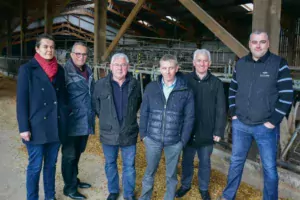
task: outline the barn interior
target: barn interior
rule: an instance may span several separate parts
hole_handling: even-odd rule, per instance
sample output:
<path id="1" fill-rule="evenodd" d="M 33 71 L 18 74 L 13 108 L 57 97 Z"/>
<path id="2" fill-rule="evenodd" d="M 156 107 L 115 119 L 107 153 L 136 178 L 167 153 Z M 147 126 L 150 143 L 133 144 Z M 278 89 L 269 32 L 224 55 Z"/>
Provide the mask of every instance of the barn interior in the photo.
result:
<path id="1" fill-rule="evenodd" d="M 299 109 L 300 71 L 300 0 L 151 0 L 39 0 L 0 0 L 0 62 L 0 71 L 7 76 L 17 77 L 18 67 L 33 57 L 36 37 L 44 32 L 54 35 L 56 42 L 56 57 L 61 64 L 65 63 L 68 58 L 74 41 L 84 41 L 89 47 L 88 63 L 94 70 L 95 79 L 98 79 L 109 73 L 109 64 L 111 56 L 117 52 L 122 52 L 128 55 L 130 62 L 130 71 L 140 82 L 143 89 L 149 81 L 154 80 L 159 75 L 158 62 L 163 55 L 169 53 L 177 56 L 182 71 L 187 73 L 193 71 L 192 58 L 193 52 L 197 49 L 204 48 L 210 50 L 212 57 L 212 65 L 210 70 L 224 82 L 224 87 L 227 92 L 235 63 L 239 58 L 249 53 L 248 47 L 249 35 L 253 30 L 262 30 L 268 33 L 270 41 L 270 51 L 285 58 L 289 64 L 293 78 L 295 93 L 295 101 L 290 114 L 281 126 L 280 154 L 278 158 L 279 174 L 281 181 L 280 192 L 282 198 L 300 199 L 300 177 L 300 151 L 300 138 L 299 129 L 300 113 Z M 226 136 L 222 142 L 217 145 L 217 149 L 214 153 L 214 168 L 225 173 L 230 158 L 231 140 L 231 128 L 229 117 L 226 129 Z M 245 182 L 259 189 L 259 185 L 261 168 L 257 150 L 254 145 L 250 153 L 246 168 Z"/>

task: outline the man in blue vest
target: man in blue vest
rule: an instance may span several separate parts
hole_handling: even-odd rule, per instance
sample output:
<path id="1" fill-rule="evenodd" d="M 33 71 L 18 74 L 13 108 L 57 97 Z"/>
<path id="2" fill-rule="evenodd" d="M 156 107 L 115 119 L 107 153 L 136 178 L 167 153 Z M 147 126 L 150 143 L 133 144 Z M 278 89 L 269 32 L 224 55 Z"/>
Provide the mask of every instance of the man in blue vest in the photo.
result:
<path id="1" fill-rule="evenodd" d="M 244 164 L 253 139 L 256 141 L 263 166 L 264 183 L 263 200 L 278 200 L 278 176 L 276 164 L 277 147 L 279 136 L 279 125 L 285 115 L 288 113 L 293 100 L 293 95 L 292 80 L 287 62 L 282 58 L 274 54 L 269 51 L 269 41 L 267 32 L 255 31 L 250 35 L 249 46 L 251 53 L 239 60 L 235 67 L 229 90 L 229 106 L 232 117 L 232 151 L 231 162 L 228 174 L 227 185 L 220 200 L 231 200 L 236 198 L 236 193 L 239 187 L 242 176 Z"/>

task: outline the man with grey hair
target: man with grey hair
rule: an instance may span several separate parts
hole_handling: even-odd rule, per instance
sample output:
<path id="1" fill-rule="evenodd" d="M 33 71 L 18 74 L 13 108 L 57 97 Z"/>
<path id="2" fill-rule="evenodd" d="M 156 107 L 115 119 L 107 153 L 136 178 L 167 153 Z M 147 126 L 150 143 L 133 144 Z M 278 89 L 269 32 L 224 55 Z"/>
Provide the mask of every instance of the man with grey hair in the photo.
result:
<path id="1" fill-rule="evenodd" d="M 68 129 L 68 138 L 62 146 L 62 174 L 64 181 L 64 187 L 63 191 L 65 195 L 73 199 L 85 199 L 85 196 L 78 192 L 77 187 L 82 188 L 91 188 L 90 184 L 82 182 L 77 178 L 78 174 L 78 165 L 81 154 L 84 152 L 87 142 L 89 134 L 94 134 L 94 125 L 95 115 L 92 109 L 92 96 L 94 85 L 93 74 L 91 68 L 86 64 L 88 49 L 85 43 L 81 42 L 75 42 L 72 48 L 71 57 L 67 62 L 65 66 L 65 76 L 68 100 L 71 112 L 69 116 Z"/>
<path id="2" fill-rule="evenodd" d="M 211 200 L 208 190 L 209 190 L 209 186 L 211 170 L 211 164 L 210 157 L 212 153 L 214 142 L 218 142 L 224 134 L 226 119 L 226 111 L 224 90 L 222 81 L 212 74 L 210 73 L 209 68 L 211 65 L 211 59 L 210 52 L 205 49 L 199 49 L 194 52 L 193 59 L 193 65 L 196 69 L 191 73 L 186 76 L 189 87 L 194 91 L 195 107 L 195 121 L 192 134 L 187 146 L 183 149 L 182 164 L 181 187 L 177 190 L 176 197 L 179 198 L 184 196 L 191 188 L 191 184 L 194 172 L 194 159 L 196 151 L 199 159 L 198 182 L 199 191 L 203 200 Z"/>
<path id="3" fill-rule="evenodd" d="M 166 54 L 162 57 L 159 63 L 161 75 L 157 78 L 159 79 L 150 83 L 146 87 L 141 108 L 140 123 L 140 136 L 145 145 L 146 151 L 147 168 L 146 169 L 142 184 L 142 191 L 140 200 L 151 200 L 154 182 L 154 177 L 161 159 L 163 150 L 164 152 L 166 163 L 166 192 L 164 198 L 166 200 L 170 200 L 174 199 L 177 185 L 177 165 L 182 148 L 186 145 L 189 140 L 194 122 L 194 99 L 192 91 L 187 85 L 182 73 L 178 72 L 179 67 L 175 56 Z"/>
<path id="4" fill-rule="evenodd" d="M 292 80 L 287 62 L 282 58 L 274 54 L 269 51 L 269 41 L 267 32 L 255 31 L 250 34 L 249 47 L 251 52 L 246 56 L 237 61 L 230 86 L 229 91 L 229 107 L 232 118 L 232 153 L 230 166 L 227 179 L 227 185 L 220 200 L 231 200 L 236 198 L 236 193 L 239 187 L 243 172 L 244 163 L 245 163 L 249 149 L 254 138 L 258 147 L 263 169 L 264 183 L 263 200 L 278 200 L 278 176 L 276 163 L 277 153 L 277 147 L 279 136 L 279 125 L 285 115 L 287 115 L 293 100 L 293 93 Z"/>
<path id="5" fill-rule="evenodd" d="M 98 81 L 95 85 L 95 91 L 93 95 L 93 103 L 96 114 L 99 118 L 100 126 L 100 141 L 102 144 L 105 160 L 105 170 L 108 183 L 109 196 L 108 196 L 107 200 L 117 200 L 119 193 L 119 178 L 117 166 L 117 161 L 119 149 L 121 149 L 122 163 L 122 178 L 124 197 L 125 200 L 134 200 L 135 198 L 134 194 L 136 174 L 135 166 L 136 144 L 139 130 L 137 120 L 137 113 L 139 109 L 141 101 L 141 92 L 140 85 L 137 80 L 129 74 L 128 75 L 129 63 L 128 57 L 122 53 L 118 53 L 112 56 L 110 65 L 111 73 Z"/>

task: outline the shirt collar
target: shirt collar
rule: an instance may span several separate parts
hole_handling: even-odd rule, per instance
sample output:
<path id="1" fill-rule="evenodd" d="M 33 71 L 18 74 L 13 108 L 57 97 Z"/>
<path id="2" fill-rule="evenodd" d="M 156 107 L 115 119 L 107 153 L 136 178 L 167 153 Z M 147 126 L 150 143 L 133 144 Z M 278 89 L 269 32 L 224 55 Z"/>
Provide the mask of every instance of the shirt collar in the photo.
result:
<path id="1" fill-rule="evenodd" d="M 169 86 L 166 85 L 163 79 L 162 77 L 162 83 L 163 87 L 172 88 L 174 88 L 177 80 L 177 79 L 175 75 L 175 79 L 173 83 Z"/>

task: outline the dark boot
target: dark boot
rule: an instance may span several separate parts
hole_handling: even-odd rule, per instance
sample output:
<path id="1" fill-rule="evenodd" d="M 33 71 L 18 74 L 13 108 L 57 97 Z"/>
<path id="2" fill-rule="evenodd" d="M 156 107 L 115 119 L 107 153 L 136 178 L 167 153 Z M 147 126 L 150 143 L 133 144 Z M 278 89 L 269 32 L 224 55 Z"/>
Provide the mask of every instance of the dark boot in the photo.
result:
<path id="1" fill-rule="evenodd" d="M 70 193 L 64 193 L 65 196 L 67 196 L 72 199 L 83 200 L 81 199 L 86 199 L 86 197 L 82 194 L 77 191 Z"/>
<path id="2" fill-rule="evenodd" d="M 186 195 L 186 193 L 192 188 L 184 188 L 181 186 L 176 192 L 175 196 L 176 198 L 180 198 Z"/>
<path id="3" fill-rule="evenodd" d="M 117 200 L 119 195 L 119 193 L 110 193 L 108 197 L 107 196 L 107 200 Z"/>
<path id="4" fill-rule="evenodd" d="M 199 190 L 202 198 L 204 200 L 211 200 L 211 199 L 210 195 L 208 191 L 205 191 Z"/>

